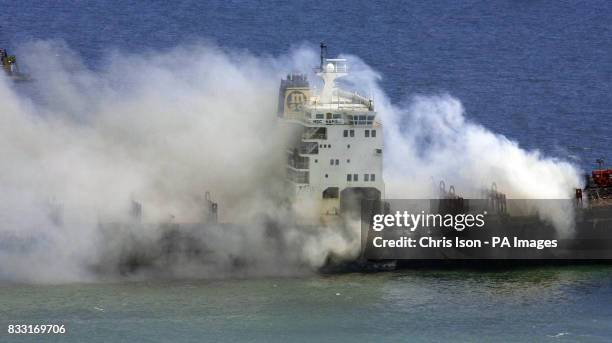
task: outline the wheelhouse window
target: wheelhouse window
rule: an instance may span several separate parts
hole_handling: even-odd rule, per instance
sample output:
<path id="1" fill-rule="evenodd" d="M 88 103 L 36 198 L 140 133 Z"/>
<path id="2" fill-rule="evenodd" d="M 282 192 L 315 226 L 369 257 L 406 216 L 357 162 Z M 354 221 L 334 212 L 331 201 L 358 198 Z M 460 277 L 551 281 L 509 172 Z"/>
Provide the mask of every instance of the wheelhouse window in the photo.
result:
<path id="1" fill-rule="evenodd" d="M 365 130 L 365 137 L 370 137 L 370 130 Z"/>
<path id="2" fill-rule="evenodd" d="M 350 182 L 352 181 L 352 174 L 347 174 L 347 181 Z"/>
<path id="3" fill-rule="evenodd" d="M 371 130 L 371 137 L 376 137 L 376 130 Z"/>
<path id="4" fill-rule="evenodd" d="M 353 181 L 357 182 L 358 180 L 358 174 L 353 174 Z"/>
<path id="5" fill-rule="evenodd" d="M 375 174 L 370 174 L 370 181 L 374 182 L 375 180 Z"/>
<path id="6" fill-rule="evenodd" d="M 364 181 L 367 182 L 369 181 L 369 174 L 364 174 Z"/>

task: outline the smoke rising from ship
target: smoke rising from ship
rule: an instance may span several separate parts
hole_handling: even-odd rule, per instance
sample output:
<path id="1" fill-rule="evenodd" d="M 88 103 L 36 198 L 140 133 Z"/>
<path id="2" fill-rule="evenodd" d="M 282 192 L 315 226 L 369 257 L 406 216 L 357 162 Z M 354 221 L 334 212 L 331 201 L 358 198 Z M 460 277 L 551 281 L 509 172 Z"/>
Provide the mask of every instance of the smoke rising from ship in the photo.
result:
<path id="1" fill-rule="evenodd" d="M 275 121 L 278 81 L 289 70 L 307 71 L 317 64 L 317 52 L 307 47 L 297 47 L 284 57 L 260 57 L 244 51 L 227 51 L 206 43 L 140 54 L 112 52 L 102 58 L 101 66 L 92 71 L 70 49 L 58 42 L 36 42 L 20 48 L 21 63 L 36 80 L 18 92 L 7 79 L 0 77 L 0 148 L 3 158 L 0 180 L 0 280 L 39 282 L 85 281 L 99 278 L 92 265 L 113 271 L 113 253 L 120 255 L 130 237 L 114 236 L 112 242 L 100 223 L 127 222 L 132 201 L 143 203 L 143 223 L 191 223 L 201 221 L 206 190 L 220 203 L 220 220 L 240 223 L 241 230 L 212 225 L 199 235 L 207 248 L 195 258 L 184 256 L 157 266 L 171 277 L 211 277 L 296 274 L 317 270 L 330 255 L 354 259 L 361 244 L 357 233 L 324 228 L 300 229 L 293 227 L 284 205 L 284 138 Z M 377 84 L 378 76 L 363 63 L 357 63 L 351 82 L 374 95 L 375 105 L 383 120 L 385 133 L 385 174 L 388 198 L 432 196 L 431 179 L 444 179 L 465 191 L 465 195 L 493 182 L 511 196 L 519 198 L 568 197 L 572 188 L 580 185 L 579 172 L 572 165 L 523 150 L 514 142 L 466 119 L 460 102 L 448 95 L 418 96 L 401 105 L 391 104 Z M 161 232 L 143 229 L 135 234 L 141 242 L 155 242 Z M 144 250 L 164 249 L 153 245 Z"/>
<path id="2" fill-rule="evenodd" d="M 369 90 L 373 94 L 378 112 L 382 117 L 385 131 L 385 181 L 387 185 L 387 199 L 424 199 L 439 196 L 441 180 L 448 186 L 452 185 L 463 198 L 482 198 L 485 191 L 490 191 L 493 185 L 512 199 L 571 199 L 574 189 L 582 186 L 581 174 L 576 166 L 566 161 L 545 156 L 538 151 L 528 151 L 521 148 L 517 142 L 491 131 L 467 117 L 461 102 L 449 94 L 413 95 L 400 104 L 392 104 L 377 84 L 379 75 L 356 57 L 349 57 L 353 62 L 354 67 L 361 71 L 354 80 L 355 84 L 361 86 L 363 91 Z M 570 203 L 564 204 L 557 202 L 552 206 L 546 202 L 534 202 L 535 209 L 543 219 L 553 223 L 561 235 L 570 235 L 573 229 L 573 209 Z"/>

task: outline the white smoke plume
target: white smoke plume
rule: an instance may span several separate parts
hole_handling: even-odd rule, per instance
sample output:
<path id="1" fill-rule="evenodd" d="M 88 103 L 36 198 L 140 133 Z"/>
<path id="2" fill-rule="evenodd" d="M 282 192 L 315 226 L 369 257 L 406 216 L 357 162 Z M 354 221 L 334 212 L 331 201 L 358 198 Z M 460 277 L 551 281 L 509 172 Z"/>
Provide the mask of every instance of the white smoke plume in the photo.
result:
<path id="1" fill-rule="evenodd" d="M 387 199 L 426 199 L 439 196 L 439 181 L 445 181 L 447 191 L 451 184 L 463 198 L 481 198 L 484 191 L 491 190 L 493 184 L 510 199 L 572 199 L 574 189 L 582 186 L 581 172 L 576 166 L 566 161 L 544 156 L 538 151 L 528 151 L 520 147 L 517 142 L 491 131 L 468 118 L 460 101 L 447 94 L 435 95 L 416 95 L 399 105 L 392 104 L 376 83 L 381 77 L 353 55 L 347 57 L 356 62 L 353 67 L 361 71 L 351 81 L 373 94 L 378 112 L 382 118 L 385 134 L 384 164 L 385 168 L 386 195 Z M 572 202 L 558 202 L 532 201 L 529 212 L 537 211 L 541 217 L 555 225 L 560 235 L 572 234 L 574 217 Z"/>
<path id="2" fill-rule="evenodd" d="M 468 118 L 460 101 L 447 94 L 410 96 L 406 101 L 398 105 L 392 104 L 377 84 L 381 77 L 356 56 L 347 56 L 353 62 L 353 71 L 360 70 L 351 81 L 373 96 L 377 110 L 383 121 L 385 133 L 385 182 L 389 185 L 386 198 L 429 198 L 438 188 L 438 181 L 444 180 L 447 185 L 452 184 L 466 197 L 478 198 L 483 187 L 488 188 L 494 183 L 512 199 L 566 199 L 572 196 L 573 188 L 581 186 L 580 172 L 575 165 L 565 161 L 544 156 L 538 151 L 528 151 L 520 147 L 518 143 L 502 135 L 496 134 Z"/>
<path id="3" fill-rule="evenodd" d="M 570 163 L 544 156 L 538 151 L 527 151 L 519 147 L 518 143 L 488 130 L 482 126 L 469 121 L 460 102 L 448 95 L 433 96 L 416 96 L 408 106 L 400 109 L 394 108 L 383 113 L 393 113 L 407 119 L 395 124 L 393 115 L 387 117 L 391 125 L 387 126 L 388 144 L 402 149 L 387 149 L 391 168 L 388 172 L 388 181 L 395 187 L 389 187 L 389 197 L 400 197 L 405 194 L 426 196 L 437 190 L 438 184 L 432 180 L 445 180 L 447 188 L 451 183 L 464 198 L 482 198 L 483 191 L 491 189 L 493 184 L 511 199 L 539 199 L 531 203 L 533 209 L 520 209 L 539 213 L 540 217 L 554 224 L 560 235 L 567 236 L 573 231 L 574 215 L 571 201 L 563 202 L 538 201 L 542 199 L 571 199 L 574 189 L 581 186 L 581 178 L 578 169 Z"/>
<path id="4" fill-rule="evenodd" d="M 312 271 L 324 264 L 330 254 L 354 259 L 361 243 L 355 231 L 326 228 L 299 229 L 292 227 L 283 206 L 284 138 L 276 123 L 276 105 L 279 80 L 289 70 L 307 71 L 317 63 L 317 53 L 300 46 L 284 57 L 260 57 L 247 52 L 226 51 L 206 43 L 138 54 L 110 52 L 95 70 L 87 68 L 75 54 L 60 42 L 34 42 L 19 49 L 20 61 L 34 78 L 29 92 L 16 91 L 12 82 L 0 75 L 0 193 L 0 280 L 47 282 L 97 280 L 95 266 L 114 271 L 112 252 L 121 253 L 132 244 L 145 246 L 146 253 L 155 254 L 146 242 L 155 242 L 162 233 L 153 226 L 142 225 L 137 233 L 111 232 L 98 225 L 102 222 L 128 222 L 131 200 L 143 203 L 143 223 L 191 223 L 201 220 L 204 192 L 209 190 L 220 205 L 220 220 L 241 223 L 238 227 L 216 226 L 195 234 L 206 247 L 194 259 L 183 255 L 153 266 L 170 276 L 211 277 L 294 274 Z M 385 130 L 385 174 L 388 197 L 405 198 L 427 196 L 429 180 L 443 178 L 468 192 L 495 181 L 499 187 L 514 197 L 567 197 L 571 188 L 579 185 L 578 171 L 569 164 L 520 149 L 517 144 L 465 119 L 460 102 L 450 96 L 416 97 L 405 106 L 392 105 L 377 85 L 377 75 L 361 63 L 351 82 L 373 93 Z M 176 244 L 198 245 L 200 241 L 180 242 Z"/>

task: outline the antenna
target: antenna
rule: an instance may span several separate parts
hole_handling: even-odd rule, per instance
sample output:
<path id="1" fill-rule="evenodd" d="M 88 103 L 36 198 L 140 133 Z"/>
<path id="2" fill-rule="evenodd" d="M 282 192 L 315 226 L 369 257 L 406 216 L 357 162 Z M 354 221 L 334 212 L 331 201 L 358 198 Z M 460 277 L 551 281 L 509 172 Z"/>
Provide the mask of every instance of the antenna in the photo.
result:
<path id="1" fill-rule="evenodd" d="M 327 46 L 325 42 L 321 41 L 320 44 L 320 67 L 322 71 L 324 68 L 325 61 L 327 56 Z"/>

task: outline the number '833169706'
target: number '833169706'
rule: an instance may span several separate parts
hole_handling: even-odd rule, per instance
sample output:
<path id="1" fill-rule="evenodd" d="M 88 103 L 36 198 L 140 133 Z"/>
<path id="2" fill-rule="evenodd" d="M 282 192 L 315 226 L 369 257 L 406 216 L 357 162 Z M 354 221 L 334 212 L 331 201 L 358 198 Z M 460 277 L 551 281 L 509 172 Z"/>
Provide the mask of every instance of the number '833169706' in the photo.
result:
<path id="1" fill-rule="evenodd" d="M 66 334 L 66 328 L 64 324 L 9 324 L 7 327 L 8 334 Z"/>

